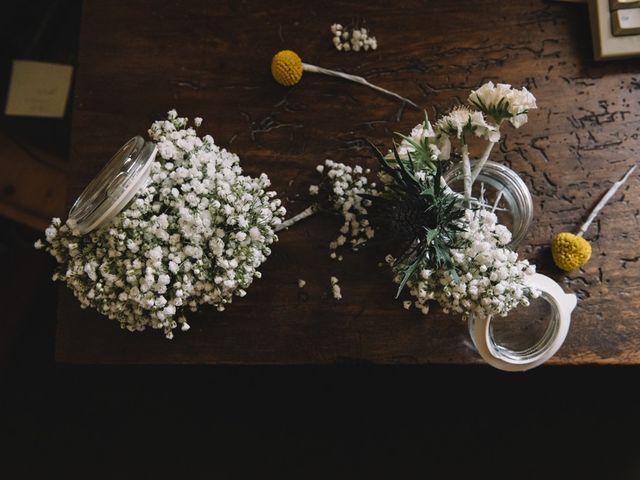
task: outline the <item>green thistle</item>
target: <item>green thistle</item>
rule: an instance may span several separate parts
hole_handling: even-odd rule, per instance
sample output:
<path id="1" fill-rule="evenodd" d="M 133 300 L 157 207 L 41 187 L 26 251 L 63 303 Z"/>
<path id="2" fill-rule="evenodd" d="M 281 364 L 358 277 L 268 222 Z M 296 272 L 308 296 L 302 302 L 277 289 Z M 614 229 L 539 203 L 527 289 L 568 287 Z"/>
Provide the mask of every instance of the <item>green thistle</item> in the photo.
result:
<path id="1" fill-rule="evenodd" d="M 391 178 L 382 194 L 378 196 L 366 196 L 371 202 L 368 219 L 377 232 L 384 232 L 389 242 L 400 247 L 400 253 L 393 266 L 403 274 L 397 293 L 398 296 L 410 278 L 421 268 L 437 269 L 442 268 L 449 270 L 453 278 L 457 278 L 449 251 L 456 246 L 459 231 L 463 231 L 460 220 L 464 217 L 464 209 L 460 206 L 458 197 L 446 191 L 441 184 L 442 167 L 438 161 L 434 173 L 430 172 L 422 178 L 417 177 L 415 165 L 412 155 L 408 154 L 406 160 L 401 159 L 395 147 L 393 151 L 395 161 L 391 164 L 375 146 L 368 142 L 380 163 L 382 171 Z"/>

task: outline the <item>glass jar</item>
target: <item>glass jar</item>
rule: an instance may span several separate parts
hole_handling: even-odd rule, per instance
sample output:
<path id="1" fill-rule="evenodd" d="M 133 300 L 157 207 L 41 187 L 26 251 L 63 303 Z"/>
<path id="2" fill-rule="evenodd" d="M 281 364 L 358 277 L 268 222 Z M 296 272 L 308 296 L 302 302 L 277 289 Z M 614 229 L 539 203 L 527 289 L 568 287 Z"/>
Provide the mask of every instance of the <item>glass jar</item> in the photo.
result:
<path id="1" fill-rule="evenodd" d="M 157 153 L 157 148 L 153 142 L 147 141 L 137 135 L 125 143 L 87 186 L 74 203 L 69 212 L 68 223 L 80 234 L 84 234 L 108 224 L 133 198 L 148 182 L 152 163 Z"/>
<path id="2" fill-rule="evenodd" d="M 525 371 L 543 364 L 557 352 L 564 342 L 571 324 L 571 314 L 576 306 L 577 298 L 575 294 L 566 294 L 557 282 L 548 277 L 536 273 L 527 277 L 526 282 L 529 286 L 541 292 L 540 298 L 531 301 L 537 306 L 523 307 L 535 311 L 523 313 L 517 309 L 509 314 L 502 324 L 510 330 L 506 336 L 503 328 L 499 339 L 494 325 L 498 319 L 489 318 L 478 318 L 472 315 L 468 319 L 469 334 L 478 352 L 487 363 L 498 369 L 508 371 Z M 520 323 L 516 317 L 522 315 L 529 317 L 528 313 L 539 314 L 538 322 L 542 324 L 542 334 L 537 333 L 530 335 L 528 327 L 522 328 L 521 324 L 515 333 L 512 323 Z M 521 341 L 527 339 L 526 345 L 513 343 L 513 338 L 519 336 Z M 535 341 L 530 341 L 533 335 Z"/>
<path id="3" fill-rule="evenodd" d="M 531 195 L 525 183 L 515 171 L 499 163 L 487 161 L 473 185 L 472 196 L 477 199 L 483 198 L 486 205 L 491 210 L 495 204 L 495 212 L 500 223 L 506 226 L 512 233 L 512 239 L 508 247 L 515 251 L 526 235 L 533 219 L 533 203 Z M 457 192 L 463 192 L 463 174 L 462 163 L 459 162 L 443 175 L 444 179 L 451 189 Z M 471 167 L 472 173 L 479 160 L 471 160 Z"/>
<path id="4" fill-rule="evenodd" d="M 539 366 L 553 356 L 562 345 L 569 330 L 572 312 L 576 305 L 576 295 L 566 294 L 554 280 L 541 274 L 527 275 L 526 284 L 540 292 L 540 298 L 532 299 L 530 307 L 519 307 L 513 310 L 504 318 L 479 318 L 471 314 L 468 319 L 469 334 L 478 352 L 485 361 L 494 367 L 507 371 L 523 371 Z M 533 218 L 533 204 L 531 195 L 525 183 L 516 172 L 499 163 L 487 161 L 472 186 L 472 197 L 489 209 L 494 209 L 500 223 L 506 226 L 512 233 L 512 240 L 507 247 L 515 251 L 526 235 Z M 458 163 L 443 176 L 444 180 L 454 192 L 463 192 L 463 175 L 462 164 Z M 479 163 L 471 160 L 471 171 Z"/>

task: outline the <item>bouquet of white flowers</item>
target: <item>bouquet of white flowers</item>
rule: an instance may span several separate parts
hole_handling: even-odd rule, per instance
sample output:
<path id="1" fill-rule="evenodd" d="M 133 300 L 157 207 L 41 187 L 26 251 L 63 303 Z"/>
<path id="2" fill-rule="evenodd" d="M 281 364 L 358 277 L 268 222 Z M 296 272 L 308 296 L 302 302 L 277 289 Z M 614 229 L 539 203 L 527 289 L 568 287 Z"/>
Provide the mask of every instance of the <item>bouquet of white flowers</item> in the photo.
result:
<path id="1" fill-rule="evenodd" d="M 351 167 L 329 160 L 317 168 L 325 177 L 320 186 L 312 186 L 309 193 L 316 194 L 326 191 L 332 207 L 344 217 L 341 234 L 330 246 L 331 251 L 343 245 L 359 246 L 375 238 L 387 248 L 397 250 L 385 258 L 394 273 L 394 280 L 399 284 L 398 296 L 406 285 L 415 301 L 404 301 L 405 308 L 410 308 L 412 304 L 426 314 L 431 300 L 437 301 L 444 310 L 482 318 L 506 314 L 516 306 L 529 304 L 529 299 L 537 297 L 539 292 L 526 283 L 526 277 L 535 273 L 535 268 L 509 248 L 511 233 L 505 226 L 499 224 L 493 208 L 487 208 L 484 198 L 472 198 L 472 185 L 487 161 L 493 147 L 499 140 L 501 126 L 507 119 L 516 129 L 526 123 L 528 110 L 536 108 L 535 97 L 524 88 L 517 90 L 508 85 L 489 82 L 470 94 L 468 102 L 478 110 L 459 105 L 432 125 L 428 119 L 417 126 L 385 156 L 372 145 L 382 168 L 378 174 L 382 188 L 366 179 L 366 171 L 359 166 Z M 443 172 L 457 162 L 462 162 L 464 192 L 454 192 L 443 179 Z M 487 146 L 472 173 L 468 144 L 470 135 L 486 140 Z"/>
<path id="2" fill-rule="evenodd" d="M 150 181 L 108 225 L 81 236 L 72 223 L 55 219 L 46 231 L 46 242 L 37 242 L 36 247 L 44 248 L 60 262 L 53 279 L 66 282 L 83 307 L 92 307 L 131 331 L 141 331 L 148 327 L 162 330 L 168 339 L 173 337 L 172 331 L 179 325 L 186 331 L 189 326 L 182 312 L 187 308 L 194 311 L 202 304 L 212 304 L 222 311 L 235 295 L 244 296 L 254 278 L 261 278 L 258 268 L 271 252 L 269 245 L 276 241 L 275 227 L 281 223 L 285 212 L 274 191 L 267 191 L 271 181 L 263 173 L 257 179 L 242 174 L 238 156 L 217 146 L 211 136 L 198 137 L 194 127 L 188 127 L 188 119 L 178 117 L 176 111 L 170 111 L 167 120 L 153 123 L 149 131 L 150 139 L 156 143 L 159 155 L 151 165 Z M 203 119 L 196 118 L 193 125 L 197 128 Z"/>

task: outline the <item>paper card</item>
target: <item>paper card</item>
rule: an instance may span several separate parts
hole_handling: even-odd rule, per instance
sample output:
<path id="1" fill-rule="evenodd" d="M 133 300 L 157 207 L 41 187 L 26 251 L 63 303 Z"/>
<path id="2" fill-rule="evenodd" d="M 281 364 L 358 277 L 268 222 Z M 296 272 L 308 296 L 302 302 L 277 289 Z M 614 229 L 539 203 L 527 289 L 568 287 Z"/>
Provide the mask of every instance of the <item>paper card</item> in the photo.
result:
<path id="1" fill-rule="evenodd" d="M 71 83 L 73 67 L 68 65 L 20 60 L 14 60 L 12 70 L 5 113 L 7 115 L 58 118 L 63 118 Z"/>

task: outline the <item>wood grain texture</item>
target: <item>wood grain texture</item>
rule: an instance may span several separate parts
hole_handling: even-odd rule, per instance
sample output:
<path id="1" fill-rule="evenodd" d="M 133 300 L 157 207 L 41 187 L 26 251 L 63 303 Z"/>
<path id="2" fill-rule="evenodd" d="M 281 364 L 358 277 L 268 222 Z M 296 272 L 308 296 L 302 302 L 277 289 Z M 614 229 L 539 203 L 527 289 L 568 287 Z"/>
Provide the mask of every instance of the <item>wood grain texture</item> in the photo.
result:
<path id="1" fill-rule="evenodd" d="M 583 270 L 566 276 L 552 266 L 548 245 L 555 232 L 574 229 L 612 182 L 622 174 L 636 152 L 640 119 L 640 61 L 595 64 L 592 60 L 586 6 L 540 1 L 505 2 L 501 1 L 395 2 L 390 9 L 387 2 L 291 2 L 273 0 L 217 3 L 206 1 L 161 2 L 132 1 L 120 9 L 109 2 L 85 1 L 72 140 L 74 172 L 70 187 L 70 202 L 123 141 L 146 130 L 149 124 L 174 106 L 181 115 L 205 117 L 204 131 L 240 156 L 247 173 L 268 173 L 291 215 L 307 206 L 306 187 L 318 180 L 313 167 L 327 158 L 352 163 L 374 163 L 357 138 L 366 137 L 387 148 L 393 131 L 406 132 L 423 118 L 423 112 L 403 108 L 395 100 L 358 85 L 309 73 L 295 88 L 285 89 L 270 79 L 270 57 L 283 47 L 297 51 L 306 62 L 359 75 L 416 101 L 433 116 L 466 99 L 470 90 L 491 79 L 529 87 L 538 98 L 539 109 L 531 114 L 529 124 L 520 130 L 508 129 L 492 159 L 506 163 L 523 176 L 535 200 L 535 220 L 521 253 L 580 298 L 568 339 L 551 364 L 606 363 L 640 363 L 639 232 L 640 208 L 638 175 L 631 178 L 586 236 L 593 241 L 593 259 Z M 339 362 L 405 363 L 480 363 L 461 319 L 435 312 L 427 317 L 401 308 L 388 272 L 376 266 L 382 252 L 368 250 L 346 254 L 343 263 L 329 260 L 328 242 L 337 236 L 338 219 L 320 215 L 284 232 L 263 269 L 263 278 L 221 315 L 209 308 L 189 317 L 192 330 L 168 342 L 158 331 L 132 335 L 92 311 L 82 311 L 67 289 L 61 290 L 56 359 L 72 363 L 329 364 Z M 364 17 L 381 45 L 376 52 L 342 53 L 333 49 L 329 27 L 334 22 L 348 23 L 355 17 Z M 330 294 L 329 276 L 340 277 L 344 300 L 335 302 Z M 308 281 L 304 290 L 297 287 L 299 277 Z"/>
<path id="2" fill-rule="evenodd" d="M 19 143 L 0 131 L 0 215 L 39 230 L 43 230 L 49 225 L 51 217 L 59 217 L 65 215 L 65 204 L 67 176 L 66 172 L 67 162 L 36 147 Z"/>

